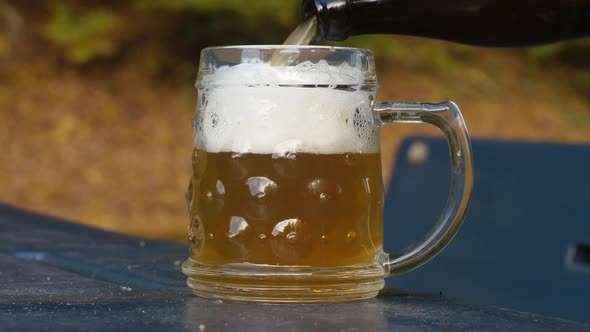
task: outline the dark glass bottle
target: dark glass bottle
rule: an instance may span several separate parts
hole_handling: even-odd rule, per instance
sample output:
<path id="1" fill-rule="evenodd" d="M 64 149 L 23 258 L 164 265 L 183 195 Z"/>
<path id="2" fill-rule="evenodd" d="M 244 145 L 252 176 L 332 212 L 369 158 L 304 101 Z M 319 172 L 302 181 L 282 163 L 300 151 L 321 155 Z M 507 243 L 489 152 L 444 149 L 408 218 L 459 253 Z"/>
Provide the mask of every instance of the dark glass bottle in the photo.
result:
<path id="1" fill-rule="evenodd" d="M 369 34 L 397 34 L 427 37 L 480 46 L 513 47 L 535 45 L 576 38 L 590 35 L 590 0 L 303 0 L 303 8 L 305 17 L 316 15 L 318 22 L 318 30 L 315 41 L 325 40 L 336 41 L 343 40 L 352 35 Z"/>

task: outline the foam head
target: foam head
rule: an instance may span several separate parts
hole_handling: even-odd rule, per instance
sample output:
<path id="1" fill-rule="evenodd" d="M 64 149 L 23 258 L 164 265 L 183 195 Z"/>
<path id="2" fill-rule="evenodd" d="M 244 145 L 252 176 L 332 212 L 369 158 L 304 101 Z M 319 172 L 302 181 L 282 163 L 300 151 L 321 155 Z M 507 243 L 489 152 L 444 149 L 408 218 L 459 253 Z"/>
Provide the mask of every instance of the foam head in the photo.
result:
<path id="1" fill-rule="evenodd" d="M 264 63 L 244 63 L 230 67 L 221 67 L 212 73 L 203 75 L 198 82 L 199 101 L 195 122 L 195 147 L 210 152 L 227 152 L 272 154 L 278 157 L 286 156 L 290 153 L 319 153 L 378 152 L 378 127 L 373 123 L 372 102 L 376 88 L 361 89 L 364 83 L 364 76 L 361 70 L 348 65 L 332 66 L 322 60 L 317 63 L 306 62 L 293 66 L 274 66 Z"/>

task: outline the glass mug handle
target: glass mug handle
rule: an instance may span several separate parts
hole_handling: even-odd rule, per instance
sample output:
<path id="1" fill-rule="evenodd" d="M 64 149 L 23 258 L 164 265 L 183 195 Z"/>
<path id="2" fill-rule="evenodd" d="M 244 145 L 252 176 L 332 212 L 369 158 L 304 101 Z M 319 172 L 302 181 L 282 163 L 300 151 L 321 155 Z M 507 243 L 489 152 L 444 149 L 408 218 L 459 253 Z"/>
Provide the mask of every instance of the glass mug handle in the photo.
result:
<path id="1" fill-rule="evenodd" d="M 393 103 L 383 102 L 373 109 L 380 124 L 391 123 L 427 123 L 435 126 L 442 130 L 445 135 L 449 145 L 451 160 L 451 181 L 449 198 L 438 222 L 422 240 L 398 253 L 384 254 L 381 259 L 381 263 L 385 269 L 388 276 L 401 274 L 412 270 L 427 262 L 443 250 L 456 234 L 463 222 L 470 200 L 473 187 L 473 166 L 471 145 L 468 132 L 458 106 L 452 102 L 447 102 L 435 104 L 423 103 Z"/>

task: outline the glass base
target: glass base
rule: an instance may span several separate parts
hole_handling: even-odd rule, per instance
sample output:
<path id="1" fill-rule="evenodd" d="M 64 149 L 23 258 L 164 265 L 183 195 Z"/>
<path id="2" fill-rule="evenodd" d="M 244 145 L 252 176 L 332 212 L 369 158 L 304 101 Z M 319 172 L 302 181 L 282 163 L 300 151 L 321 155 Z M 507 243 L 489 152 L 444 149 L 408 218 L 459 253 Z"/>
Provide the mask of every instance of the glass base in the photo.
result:
<path id="1" fill-rule="evenodd" d="M 355 265 L 332 267 L 282 266 L 242 263 L 238 264 L 213 265 L 201 263 L 189 258 L 182 264 L 182 272 L 187 275 L 187 284 L 196 295 L 211 299 L 250 302 L 285 303 L 324 303 L 345 302 L 373 298 L 384 286 L 384 279 L 385 273 L 381 265 L 376 263 L 368 265 Z"/>

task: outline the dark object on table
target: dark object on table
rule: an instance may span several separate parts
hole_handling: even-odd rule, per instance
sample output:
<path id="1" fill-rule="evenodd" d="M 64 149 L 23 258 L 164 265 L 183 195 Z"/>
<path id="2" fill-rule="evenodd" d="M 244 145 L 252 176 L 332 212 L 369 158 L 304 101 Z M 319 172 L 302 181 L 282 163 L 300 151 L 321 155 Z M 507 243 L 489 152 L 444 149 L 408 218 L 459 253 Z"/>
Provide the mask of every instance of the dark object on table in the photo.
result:
<path id="1" fill-rule="evenodd" d="M 350 303 L 322 305 L 272 305 L 236 303 L 207 300 L 195 297 L 184 284 L 186 278 L 180 273 L 179 264 L 188 254 L 185 246 L 117 234 L 68 223 L 57 219 L 0 205 L 0 331 L 7 331 L 218 331 L 257 331 L 283 329 L 307 331 L 351 330 L 367 331 L 378 330 L 397 330 L 420 331 L 433 328 L 456 331 L 469 330 L 512 330 L 525 331 L 590 330 L 590 325 L 491 307 L 467 304 L 435 295 L 388 288 L 376 299 Z"/>
<path id="2" fill-rule="evenodd" d="M 590 292 L 590 197 L 588 193 L 590 181 L 590 145 L 540 144 L 473 140 L 473 150 L 475 173 L 475 186 L 470 208 L 463 226 L 451 244 L 429 263 L 408 274 L 387 279 L 387 283 L 394 286 L 443 293 L 447 296 L 482 304 L 495 305 L 552 316 L 589 322 Z M 438 218 L 448 194 L 450 164 L 447 145 L 443 140 L 417 137 L 407 139 L 401 147 L 385 206 L 385 250 L 394 251 L 415 242 Z M 426 155 L 416 164 L 416 151 Z"/>

